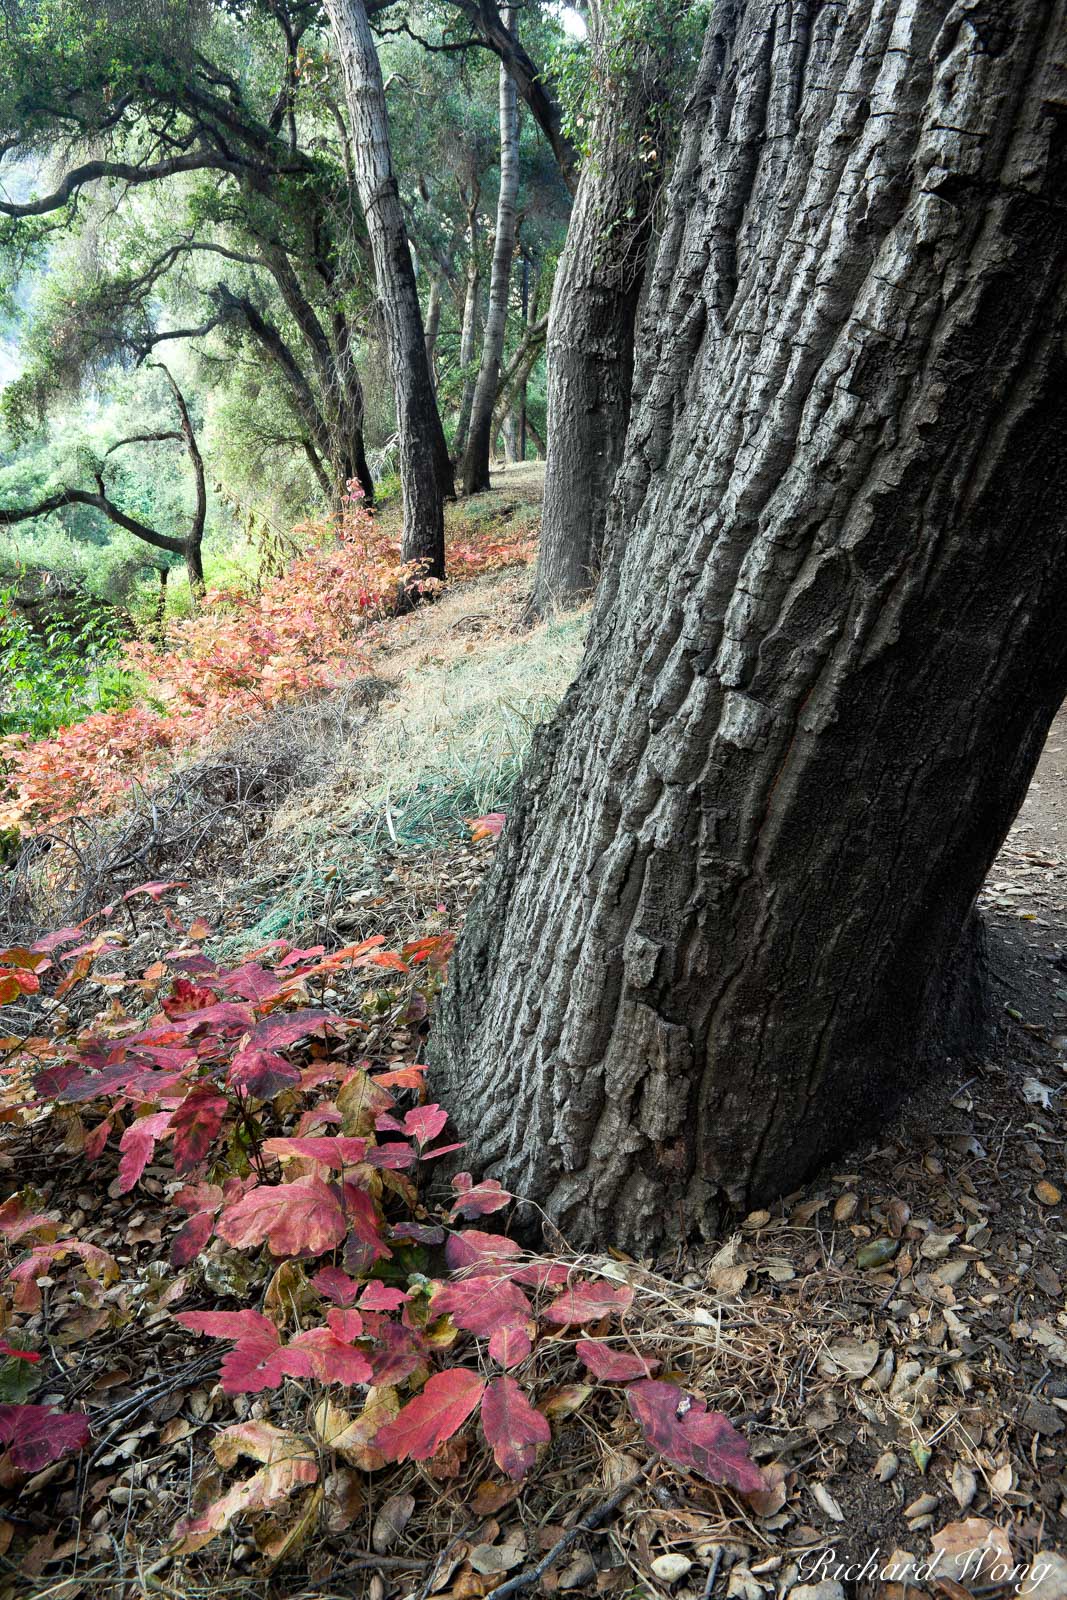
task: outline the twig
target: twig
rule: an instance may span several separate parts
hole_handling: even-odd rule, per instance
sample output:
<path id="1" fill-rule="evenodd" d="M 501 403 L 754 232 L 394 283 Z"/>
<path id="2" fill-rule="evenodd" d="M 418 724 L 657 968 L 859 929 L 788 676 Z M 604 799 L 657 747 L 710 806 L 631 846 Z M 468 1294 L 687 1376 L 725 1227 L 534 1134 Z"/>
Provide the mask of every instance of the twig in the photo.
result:
<path id="1" fill-rule="evenodd" d="M 617 1488 L 610 1497 L 592 1509 L 555 1544 L 535 1567 L 527 1569 L 489 1592 L 485 1600 L 504 1600 L 530 1587 L 540 1579 L 579 1538 L 584 1533 L 594 1530 L 644 1478 L 650 1467 L 650 1461 Z"/>
<path id="2" fill-rule="evenodd" d="M 702 1600 L 710 1600 L 717 1578 L 724 1548 L 720 1545 L 716 1550 L 705 1584 L 702 1595 Z"/>

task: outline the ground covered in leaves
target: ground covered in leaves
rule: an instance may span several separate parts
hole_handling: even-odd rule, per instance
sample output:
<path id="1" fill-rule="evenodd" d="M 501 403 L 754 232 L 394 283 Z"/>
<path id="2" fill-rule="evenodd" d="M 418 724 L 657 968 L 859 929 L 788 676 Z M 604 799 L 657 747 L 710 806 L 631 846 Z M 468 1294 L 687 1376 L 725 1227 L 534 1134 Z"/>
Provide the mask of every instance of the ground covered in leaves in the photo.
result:
<path id="1" fill-rule="evenodd" d="M 0 1402 L 38 1404 L 87 1419 L 88 1446 L 35 1467 L 32 1444 L 0 1456 L 0 1595 L 453 1597 L 555 1593 L 679 1596 L 686 1600 L 839 1600 L 840 1593 L 953 1600 L 1019 1591 L 1047 1600 L 1067 1597 L 1067 1269 L 1064 1155 L 1067 1043 L 1067 873 L 1058 825 L 1066 767 L 1057 726 L 1034 788 L 985 890 L 998 1030 L 985 1060 L 947 1067 L 886 1131 L 772 1209 L 745 1217 L 719 1250 L 652 1263 L 615 1255 L 508 1258 L 507 1305 L 471 1306 L 469 1288 L 485 1265 L 485 1230 L 507 1229 L 511 1208 L 462 1210 L 454 1162 L 379 1170 L 372 1193 L 392 1259 L 335 1258 L 247 1246 L 256 1171 L 224 1202 L 237 1216 L 184 1251 L 174 1241 L 199 1213 L 174 1204 L 176 1162 L 119 1134 L 131 1111 L 124 1105 L 96 1162 L 86 1161 L 92 1121 L 73 1104 L 9 1120 L 0 1152 L 1 1217 L 49 1212 L 89 1251 L 23 1274 L 2 1340 L 39 1358 L 0 1364 Z M 328 947 L 292 960 L 293 1000 L 353 1019 L 359 1035 L 306 1037 L 283 1051 L 318 1097 L 281 1105 L 276 1145 L 332 1137 L 407 1142 L 420 1153 L 463 1136 L 418 1123 L 418 1065 L 437 978 L 421 955 L 444 952 L 494 848 L 492 826 L 415 849 L 395 830 L 340 900 L 326 888 L 308 903 L 307 937 Z M 379 1360 L 387 1308 L 425 1345 L 411 1383 L 467 1372 L 443 1399 L 470 1417 L 407 1460 L 396 1428 L 377 1450 L 357 1404 L 356 1359 Z M 114 969 L 146 971 L 166 951 L 231 951 L 257 907 L 234 910 L 216 881 L 130 901 L 106 925 L 121 948 Z M 268 1349 L 248 1359 L 297 1369 L 268 1389 L 219 1383 L 223 1345 L 197 1331 L 198 1313 L 258 1313 Z M 107 957 L 69 996 L 68 1036 L 104 1003 L 150 1012 L 174 979 L 160 968 L 142 992 L 108 983 Z M 341 1104 L 348 1073 L 391 1082 L 399 1104 L 367 1123 L 349 1088 L 344 1127 L 314 1110 Z M 443 1268 L 438 1243 L 398 1237 L 400 1206 L 416 1228 L 469 1222 L 476 1255 Z M 730 1440 L 700 1426 L 702 1404 L 726 1416 L 748 1449 L 726 1468 L 698 1440 Z M 371 938 L 399 963 L 312 970 L 336 948 Z M 483 596 L 473 641 L 514 626 L 518 604 L 509 591 L 500 616 Z M 537 1415 L 516 1412 L 502 1432 L 485 1403 L 512 1403 L 511 1376 Z M 647 1413 L 669 1384 L 692 1399 L 674 1421 Z M 19 1271 L 33 1245 L 10 1227 L 3 1272 Z M 241 1168 L 233 1139 L 201 1184 Z M 389 1427 L 413 1393 L 406 1377 L 383 1415 Z M 322 1173 L 312 1162 L 295 1181 L 308 1191 Z M 509 1319 L 516 1346 L 489 1342 Z M 115 1265 L 93 1273 L 94 1249 Z"/>

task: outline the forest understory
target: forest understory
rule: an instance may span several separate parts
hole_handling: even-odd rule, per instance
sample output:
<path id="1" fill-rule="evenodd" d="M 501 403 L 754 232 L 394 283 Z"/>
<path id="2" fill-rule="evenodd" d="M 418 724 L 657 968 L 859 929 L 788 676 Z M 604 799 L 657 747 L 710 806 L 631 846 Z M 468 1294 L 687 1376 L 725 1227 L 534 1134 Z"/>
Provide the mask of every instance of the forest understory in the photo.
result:
<path id="1" fill-rule="evenodd" d="M 173 1172 L 149 1157 L 140 1184 L 124 1193 L 112 1144 L 88 1175 L 78 1117 L 48 1115 L 6 1128 L 0 1153 L 2 1194 L 32 1191 L 36 1209 L 62 1217 L 62 1233 L 108 1253 L 116 1275 L 94 1287 L 62 1264 L 40 1281 L 44 1302 L 23 1324 L 38 1361 L 6 1360 L 0 1381 L 27 1380 L 20 1397 L 86 1413 L 90 1447 L 31 1473 L 7 1464 L 0 1535 L 0 1595 L 72 1600 L 75 1595 L 464 1597 L 558 1592 L 737 1600 L 998 1596 L 1024 1590 L 1036 1600 L 1060 1600 L 1067 1590 L 1062 1517 L 1067 1514 L 1067 1239 L 1064 1161 L 1067 1047 L 1067 725 L 1062 716 L 984 892 L 996 1021 L 989 1053 L 929 1083 L 876 1139 L 846 1153 L 771 1209 L 744 1216 L 720 1247 L 653 1260 L 578 1255 L 556 1238 L 539 1279 L 627 1291 L 622 1324 L 586 1313 L 584 1333 L 625 1337 L 627 1349 L 731 1418 L 763 1478 L 756 1493 L 714 1487 L 648 1448 L 618 1390 L 594 1384 L 561 1327 L 545 1328 L 520 1369 L 525 1388 L 552 1429 L 528 1475 L 515 1482 L 469 1425 L 423 1461 L 390 1464 L 331 1444 L 327 1389 L 296 1376 L 267 1393 L 227 1395 L 215 1380 L 219 1353 L 173 1321 L 173 1313 L 263 1303 L 276 1320 L 307 1315 L 308 1278 L 298 1261 L 271 1274 L 217 1238 L 172 1270 Z M 226 803 L 186 859 L 154 806 L 154 841 L 124 821 L 136 858 L 92 892 L 115 899 L 146 878 L 187 880 L 129 913 L 122 970 L 145 973 L 180 939 L 232 964 L 279 937 L 307 955 L 373 940 L 408 957 L 393 974 L 370 969 L 322 977 L 320 991 L 340 1014 L 360 1018 L 360 1065 L 391 1075 L 420 1062 L 433 999 L 411 952 L 456 930 L 490 860 L 511 774 L 530 727 L 561 695 L 582 644 L 582 612 L 529 629 L 522 621 L 531 570 L 515 567 L 463 585 L 393 627 L 371 677 L 251 729 L 240 758 L 249 771 L 282 742 L 303 750 L 304 776 Z M 263 1422 L 304 1443 L 318 1480 L 265 1513 L 233 1514 L 203 1546 L 182 1551 L 173 1531 L 234 1490 L 236 1453 L 212 1448 L 237 1422 Z"/>

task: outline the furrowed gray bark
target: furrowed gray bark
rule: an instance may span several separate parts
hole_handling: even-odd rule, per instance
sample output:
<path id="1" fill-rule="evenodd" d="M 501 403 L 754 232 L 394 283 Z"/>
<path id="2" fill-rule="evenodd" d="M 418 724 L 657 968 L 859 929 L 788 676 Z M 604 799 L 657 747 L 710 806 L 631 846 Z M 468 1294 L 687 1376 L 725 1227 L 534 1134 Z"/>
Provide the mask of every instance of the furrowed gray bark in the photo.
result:
<path id="1" fill-rule="evenodd" d="M 1067 467 L 1067 0 L 720 0 L 713 16 L 669 194 L 636 379 L 637 404 L 608 518 L 609 550 L 583 665 L 555 720 L 538 735 L 491 871 L 461 938 L 431 1042 L 432 1092 L 452 1109 L 472 1167 L 537 1202 L 575 1244 L 648 1250 L 788 1190 L 897 1100 L 919 1072 L 975 1045 L 982 1015 L 974 898 L 1024 794 L 1051 719 L 1067 691 L 1067 546 L 1062 517 Z"/>
<path id="2" fill-rule="evenodd" d="M 403 502 L 402 559 L 419 563 L 427 576 L 444 577 L 443 499 L 452 492 L 451 466 L 433 390 L 410 248 L 389 146 L 387 109 L 380 64 L 362 0 L 324 0 L 343 77 L 352 143 L 352 162 L 368 232 L 386 332 L 396 402 Z"/>
<path id="3" fill-rule="evenodd" d="M 504 344 L 512 263 L 516 241 L 517 221 L 516 205 L 519 181 L 518 158 L 518 115 L 515 83 L 508 69 L 502 63 L 499 73 L 500 179 L 495 241 L 490 275 L 489 298 L 479 370 L 473 396 L 469 429 L 461 470 L 463 492 L 468 495 L 490 489 L 489 460 L 492 441 L 493 410 L 497 395 Z M 505 28 L 512 30 L 514 12 L 509 6 L 503 13 Z"/>

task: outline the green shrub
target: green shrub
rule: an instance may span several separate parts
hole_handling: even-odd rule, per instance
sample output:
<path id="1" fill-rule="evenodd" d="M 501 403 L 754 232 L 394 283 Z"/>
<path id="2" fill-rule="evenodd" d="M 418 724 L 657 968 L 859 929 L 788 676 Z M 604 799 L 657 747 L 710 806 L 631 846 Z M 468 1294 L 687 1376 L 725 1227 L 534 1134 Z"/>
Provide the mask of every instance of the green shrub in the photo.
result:
<path id="1" fill-rule="evenodd" d="M 0 734 L 25 733 L 36 740 L 95 711 L 121 709 L 131 703 L 133 684 L 119 653 L 124 631 L 112 610 L 87 597 L 78 597 L 68 607 L 68 614 L 37 632 L 17 606 L 15 588 L 0 589 Z"/>

